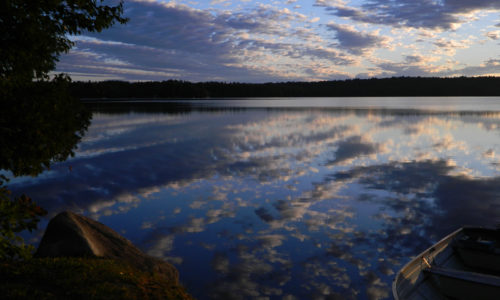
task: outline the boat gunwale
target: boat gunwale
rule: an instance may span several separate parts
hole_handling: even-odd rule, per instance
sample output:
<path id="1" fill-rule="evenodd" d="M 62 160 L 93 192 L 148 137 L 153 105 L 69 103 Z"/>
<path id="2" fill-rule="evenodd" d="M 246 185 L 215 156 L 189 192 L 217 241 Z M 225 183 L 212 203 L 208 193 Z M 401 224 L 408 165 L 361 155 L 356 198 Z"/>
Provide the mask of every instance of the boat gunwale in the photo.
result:
<path id="1" fill-rule="evenodd" d="M 397 285 L 399 280 L 404 272 L 420 259 L 421 259 L 426 255 L 428 255 L 435 251 L 437 247 L 441 247 L 443 243 L 448 243 L 456 237 L 461 233 L 465 235 L 467 231 L 485 231 L 498 232 L 500 231 L 500 227 L 478 226 L 474 226 L 466 225 L 454 231 L 441 239 L 437 242 L 432 245 L 428 248 L 420 253 L 403 266 L 398 272 L 394 278 L 392 285 L 392 289 L 394 300 L 401 300 L 398 293 L 397 289 Z M 414 274 L 417 270 L 417 269 L 409 273 L 407 274 Z M 436 257 L 441 251 L 435 255 Z M 443 250 L 447 247 L 446 246 Z"/>
<path id="2" fill-rule="evenodd" d="M 469 229 L 481 228 L 479 227 L 469 226 L 465 226 L 456 230 L 444 237 L 440 240 L 432 245 L 428 248 L 420 253 L 403 266 L 396 275 L 394 279 L 392 284 L 392 288 L 393 296 L 395 300 L 401 300 L 397 292 L 397 286 L 398 280 L 402 275 L 403 272 L 411 266 L 412 266 L 414 262 L 423 257 L 433 250 L 438 246 L 450 240 L 464 230 Z M 416 271 L 413 271 L 409 274 L 412 274 Z"/>

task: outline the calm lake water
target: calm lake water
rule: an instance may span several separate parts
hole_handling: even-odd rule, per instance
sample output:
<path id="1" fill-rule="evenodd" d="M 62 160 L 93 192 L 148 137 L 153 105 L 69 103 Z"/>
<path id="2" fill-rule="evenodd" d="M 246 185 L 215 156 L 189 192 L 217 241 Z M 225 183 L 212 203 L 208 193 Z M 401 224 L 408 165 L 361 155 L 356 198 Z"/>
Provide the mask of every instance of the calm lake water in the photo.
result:
<path id="1" fill-rule="evenodd" d="M 36 178 L 23 177 L 11 180 L 8 187 L 16 193 L 25 192 L 49 211 L 49 217 L 68 209 L 94 218 L 116 230 L 149 254 L 169 260 L 179 269 L 182 282 L 197 299 L 391 299 L 391 283 L 396 271 L 411 258 L 447 234 L 465 224 L 495 226 L 500 220 L 500 98 L 471 98 L 415 98 L 255 99 L 184 101 L 176 103 L 158 101 L 148 104 L 116 104 L 96 107 L 91 125 L 72 159 L 54 166 Z M 37 243 L 47 223 L 46 218 L 30 241 Z"/>

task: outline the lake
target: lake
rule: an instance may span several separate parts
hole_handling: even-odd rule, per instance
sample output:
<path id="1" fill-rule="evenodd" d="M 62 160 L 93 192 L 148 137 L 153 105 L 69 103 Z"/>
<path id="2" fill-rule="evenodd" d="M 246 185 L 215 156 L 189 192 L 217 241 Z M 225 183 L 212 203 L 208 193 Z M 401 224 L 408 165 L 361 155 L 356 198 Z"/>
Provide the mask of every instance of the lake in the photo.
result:
<path id="1" fill-rule="evenodd" d="M 40 224 L 40 230 L 28 238 L 33 243 L 38 243 L 49 218 L 63 210 L 70 210 L 92 217 L 114 229 L 149 254 L 166 259 L 178 268 L 181 280 L 191 294 L 200 299 L 392 299 L 391 282 L 396 272 L 414 256 L 447 234 L 464 225 L 496 226 L 500 220 L 500 98 L 328 98 L 153 101 L 146 103 L 105 103 L 94 105 L 92 123 L 76 151 L 75 157 L 54 165 L 36 178 L 24 177 L 12 179 L 7 186 L 16 193 L 26 193 L 50 213 Z"/>

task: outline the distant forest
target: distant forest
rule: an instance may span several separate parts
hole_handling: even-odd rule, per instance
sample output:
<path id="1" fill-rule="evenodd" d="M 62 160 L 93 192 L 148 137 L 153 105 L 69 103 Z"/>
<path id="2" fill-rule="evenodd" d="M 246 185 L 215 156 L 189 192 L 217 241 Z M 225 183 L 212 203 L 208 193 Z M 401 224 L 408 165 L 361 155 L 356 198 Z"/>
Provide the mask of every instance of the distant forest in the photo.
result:
<path id="1" fill-rule="evenodd" d="M 243 83 L 207 82 L 196 83 L 175 80 L 143 82 L 110 81 L 94 82 L 72 82 L 70 88 L 72 95 L 79 98 L 163 98 L 216 98 L 239 97 L 342 97 L 365 96 L 500 96 L 500 77 L 468 77 L 446 78 L 402 77 L 379 79 L 356 79 L 332 81 L 310 82 L 297 82 L 263 83 L 257 84 Z"/>

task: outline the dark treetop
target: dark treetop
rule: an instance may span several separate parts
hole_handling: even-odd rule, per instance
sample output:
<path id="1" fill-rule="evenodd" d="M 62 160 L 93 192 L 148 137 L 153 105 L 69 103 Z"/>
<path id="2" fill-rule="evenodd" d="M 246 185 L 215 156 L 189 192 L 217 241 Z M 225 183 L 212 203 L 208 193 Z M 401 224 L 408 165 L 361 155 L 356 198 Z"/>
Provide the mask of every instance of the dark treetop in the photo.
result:
<path id="1" fill-rule="evenodd" d="M 117 22 L 123 23 L 128 20 L 121 17 L 122 9 L 121 3 L 116 6 L 110 6 L 100 5 L 100 1 L 90 0 L 86 1 L 76 0 L 27 1 L 23 0 L 2 0 L 0 6 L 0 42 L 2 46 L 0 50 L 0 80 L 5 81 L 24 81 L 34 79 L 47 79 L 48 72 L 53 70 L 60 54 L 68 51 L 74 45 L 68 38 L 68 34 L 79 34 L 84 31 L 99 32 Z"/>
<path id="2" fill-rule="evenodd" d="M 103 1 L 91 0 L 51 0 L 37 1 L 15 0 L 2 0 L 0 6 L 0 85 L 0 260 L 8 259 L 29 258 L 31 247 L 25 245 L 18 232 L 34 229 L 44 211 L 30 200 L 29 196 L 14 197 L 4 185 L 8 177 L 26 175 L 36 176 L 56 161 L 62 161 L 73 154 L 73 150 L 85 131 L 90 121 L 90 115 L 77 100 L 69 95 L 67 85 L 70 79 L 62 74 L 50 79 L 49 72 L 53 70 L 60 54 L 68 51 L 73 44 L 67 37 L 71 34 L 79 34 L 84 31 L 97 32 L 109 27 L 115 22 L 125 23 L 127 19 L 120 17 L 123 11 L 121 2 L 114 6 L 102 5 Z"/>
<path id="3" fill-rule="evenodd" d="M 75 82 L 71 84 L 71 93 L 75 96 L 81 98 L 210 98 L 233 97 L 328 97 L 375 96 L 500 96 L 500 77 L 479 77 L 469 78 L 465 77 L 447 78 L 397 77 L 380 79 L 356 79 L 340 81 L 267 83 L 258 84 L 242 83 L 208 82 L 194 83 L 186 81 L 171 80 L 159 82 L 133 82 L 115 81 L 93 82 Z"/>

